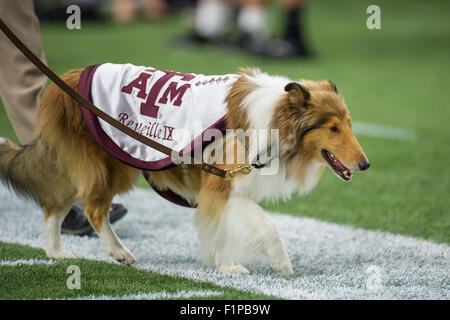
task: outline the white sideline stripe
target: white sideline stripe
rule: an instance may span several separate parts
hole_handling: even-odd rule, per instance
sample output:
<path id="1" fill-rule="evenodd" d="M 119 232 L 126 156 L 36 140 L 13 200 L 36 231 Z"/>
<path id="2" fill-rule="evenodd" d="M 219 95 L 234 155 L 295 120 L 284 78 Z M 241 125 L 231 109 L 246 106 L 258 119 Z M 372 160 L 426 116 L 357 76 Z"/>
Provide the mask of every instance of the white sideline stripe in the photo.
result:
<path id="1" fill-rule="evenodd" d="M 292 261 L 295 274 L 289 279 L 276 274 L 267 264 L 244 265 L 250 270 L 251 275 L 227 275 L 217 272 L 215 268 L 202 265 L 196 258 L 199 247 L 193 222 L 194 210 L 174 205 L 149 190 L 137 189 L 127 195 L 118 197 L 114 200 L 123 203 L 129 210 L 128 214 L 114 225 L 114 229 L 127 247 L 133 252 L 137 259 L 136 267 L 158 273 L 179 276 L 201 281 L 206 281 L 222 286 L 289 299 L 450 299 L 450 247 L 445 244 L 439 244 L 419 239 L 381 232 L 358 229 L 311 219 L 279 214 L 271 214 L 281 233 Z M 36 247 L 44 248 L 43 217 L 41 210 L 12 195 L 6 188 L 0 185 L 0 241 L 19 243 Z M 62 235 L 62 249 L 70 251 L 79 257 L 112 262 L 97 237 L 82 237 Z M 372 289 L 366 285 L 372 280 L 367 268 L 373 265 L 380 267 L 381 283 L 379 289 Z"/>
<path id="2" fill-rule="evenodd" d="M 352 124 L 353 130 L 356 135 L 361 135 L 373 137 L 391 139 L 398 140 L 415 141 L 417 138 L 417 134 L 413 131 L 406 129 L 375 124 L 360 122 L 355 120 Z"/>
<path id="3" fill-rule="evenodd" d="M 28 260 L 23 259 L 19 259 L 17 260 L 9 260 L 11 261 L 4 260 L 0 260 L 0 266 L 8 266 L 27 265 L 51 265 L 59 262 L 57 261 L 52 260 L 34 259 L 26 259 Z"/>
<path id="4" fill-rule="evenodd" d="M 183 291 L 176 292 L 167 292 L 165 291 L 161 292 L 149 293 L 142 293 L 119 296 L 105 295 L 98 296 L 92 295 L 66 299 L 61 300 L 149 300 L 172 299 L 188 299 L 196 297 L 200 298 L 215 297 L 223 296 L 224 293 L 219 291 L 211 291 L 207 290 L 203 291 Z"/>

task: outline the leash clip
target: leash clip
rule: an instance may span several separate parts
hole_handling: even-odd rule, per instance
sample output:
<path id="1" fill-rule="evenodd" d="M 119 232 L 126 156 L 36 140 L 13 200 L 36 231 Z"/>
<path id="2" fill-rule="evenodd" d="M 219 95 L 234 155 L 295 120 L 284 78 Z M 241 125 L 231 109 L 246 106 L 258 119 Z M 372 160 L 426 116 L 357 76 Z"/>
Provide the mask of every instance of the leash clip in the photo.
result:
<path id="1" fill-rule="evenodd" d="M 249 165 L 239 165 L 238 168 L 234 169 L 228 169 L 226 170 L 226 174 L 224 178 L 224 180 L 230 180 L 235 177 L 236 174 L 249 174 L 251 171 L 251 166 Z"/>

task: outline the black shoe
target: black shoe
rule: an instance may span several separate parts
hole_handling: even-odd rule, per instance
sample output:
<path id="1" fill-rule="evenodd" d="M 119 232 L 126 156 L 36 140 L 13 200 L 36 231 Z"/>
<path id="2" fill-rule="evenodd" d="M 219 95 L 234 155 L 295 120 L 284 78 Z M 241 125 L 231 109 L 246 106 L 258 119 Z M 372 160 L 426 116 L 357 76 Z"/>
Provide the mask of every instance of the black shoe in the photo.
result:
<path id="1" fill-rule="evenodd" d="M 269 57 L 278 58 L 307 57 L 312 57 L 312 53 L 309 51 L 304 43 L 298 39 L 276 39 L 268 42 L 265 54 L 265 56 Z"/>
<path id="2" fill-rule="evenodd" d="M 236 50 L 245 51 L 249 52 L 253 54 L 262 55 L 266 50 L 266 44 L 267 42 L 265 38 L 259 37 L 255 37 L 249 34 L 244 33 L 244 34 L 236 38 L 230 37 L 222 39 L 221 41 L 216 43 L 220 48 L 228 50 Z"/>
<path id="3" fill-rule="evenodd" d="M 311 55 L 302 41 L 295 39 L 269 39 L 262 37 L 255 37 L 248 34 L 245 34 L 236 40 L 225 40 L 221 42 L 222 48 L 237 49 L 251 53 L 262 57 L 271 58 L 280 58 L 303 57 L 310 57 Z"/>
<path id="4" fill-rule="evenodd" d="M 81 203 L 76 203 L 71 209 L 69 213 L 64 220 L 62 224 L 61 231 L 62 233 L 69 234 L 77 235 L 81 236 L 90 234 L 94 231 L 87 218 L 84 214 L 84 207 Z M 114 223 L 123 217 L 127 213 L 127 209 L 121 204 L 112 203 L 109 213 L 110 223 Z"/>

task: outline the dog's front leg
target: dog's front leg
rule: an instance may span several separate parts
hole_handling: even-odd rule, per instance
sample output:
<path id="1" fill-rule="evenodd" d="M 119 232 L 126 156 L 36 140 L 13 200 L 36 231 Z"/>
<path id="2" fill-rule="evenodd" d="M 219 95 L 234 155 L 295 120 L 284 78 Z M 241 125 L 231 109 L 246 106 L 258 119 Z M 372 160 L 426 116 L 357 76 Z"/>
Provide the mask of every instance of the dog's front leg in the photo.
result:
<path id="1" fill-rule="evenodd" d="M 197 214 L 196 219 L 201 245 L 200 257 L 206 257 L 203 262 L 214 262 L 218 270 L 222 272 L 227 272 L 248 273 L 248 270 L 240 265 L 235 265 L 234 261 L 242 261 L 249 260 L 258 254 L 264 254 L 269 258 L 271 266 L 284 275 L 288 276 L 293 273 L 292 266 L 279 233 L 271 218 L 266 214 L 261 207 L 251 200 L 237 195 L 231 195 L 221 213 L 212 213 L 208 215 L 200 211 Z"/>
<path id="2" fill-rule="evenodd" d="M 283 275 L 288 276 L 293 275 L 293 270 L 291 262 L 286 250 L 279 231 L 272 219 L 264 211 L 258 204 L 249 199 L 240 197 L 232 197 L 235 203 L 231 203 L 230 210 L 237 216 L 232 220 L 235 220 L 238 228 L 242 227 L 242 234 L 244 237 L 241 241 L 244 245 L 248 245 L 249 250 L 243 254 L 261 253 L 269 259 L 271 267 Z"/>

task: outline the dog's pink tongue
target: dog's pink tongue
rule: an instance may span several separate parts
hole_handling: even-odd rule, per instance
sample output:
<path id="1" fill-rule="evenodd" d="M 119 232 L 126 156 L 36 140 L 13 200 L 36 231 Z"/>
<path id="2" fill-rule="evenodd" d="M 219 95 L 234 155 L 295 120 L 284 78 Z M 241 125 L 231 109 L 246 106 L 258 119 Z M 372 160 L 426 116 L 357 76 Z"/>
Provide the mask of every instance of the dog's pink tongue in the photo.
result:
<path id="1" fill-rule="evenodd" d="M 342 171 L 347 171 L 348 169 L 340 163 L 340 161 L 335 158 L 334 157 L 334 162 L 338 168 Z"/>
<path id="2" fill-rule="evenodd" d="M 341 171 L 347 170 L 334 155 L 330 152 L 328 152 L 328 157 L 332 160 L 333 164 L 338 168 L 342 170 Z"/>
<path id="3" fill-rule="evenodd" d="M 350 178 L 351 178 L 352 174 L 351 170 L 347 169 L 333 154 L 332 157 L 331 157 L 334 164 L 337 168 L 345 177 Z"/>

